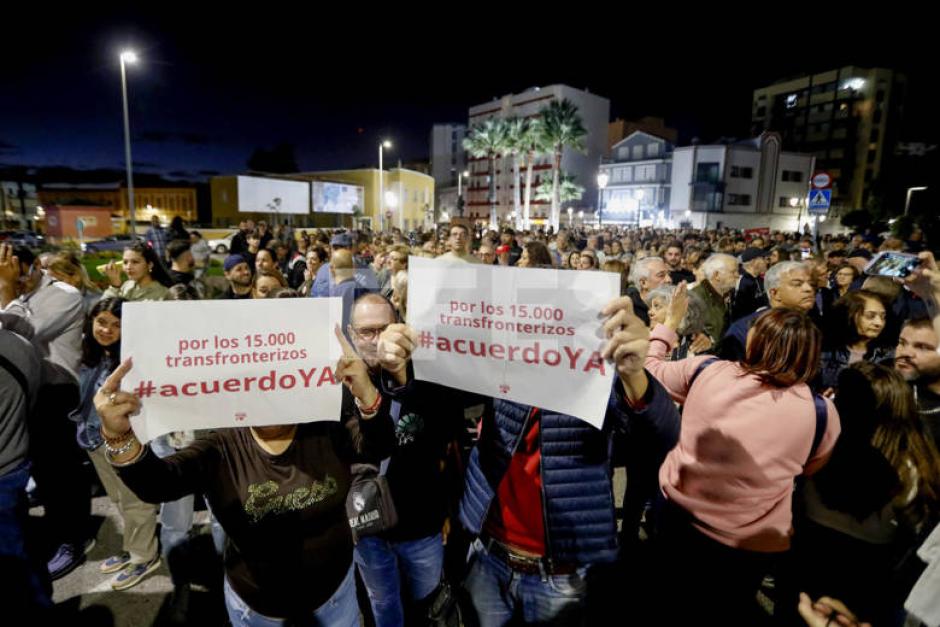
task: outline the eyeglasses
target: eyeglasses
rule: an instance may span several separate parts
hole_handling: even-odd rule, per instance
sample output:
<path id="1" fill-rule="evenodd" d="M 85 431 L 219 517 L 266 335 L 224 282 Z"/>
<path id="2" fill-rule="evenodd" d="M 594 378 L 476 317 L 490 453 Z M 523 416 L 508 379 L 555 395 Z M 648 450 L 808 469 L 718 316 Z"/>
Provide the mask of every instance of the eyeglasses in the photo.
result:
<path id="1" fill-rule="evenodd" d="M 366 341 L 372 341 L 378 338 L 388 325 L 384 325 L 379 327 L 365 328 L 356 328 L 351 325 L 348 327 L 355 335 Z"/>

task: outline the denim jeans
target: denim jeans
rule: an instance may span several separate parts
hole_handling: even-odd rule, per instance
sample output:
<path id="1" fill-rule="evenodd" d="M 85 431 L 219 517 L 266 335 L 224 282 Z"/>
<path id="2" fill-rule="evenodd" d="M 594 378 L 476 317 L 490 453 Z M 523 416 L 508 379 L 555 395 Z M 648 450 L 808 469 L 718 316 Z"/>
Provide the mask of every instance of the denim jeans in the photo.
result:
<path id="1" fill-rule="evenodd" d="M 161 552 L 171 574 L 171 578 L 175 586 L 190 583 L 190 571 L 188 542 L 193 523 L 194 511 L 194 495 L 188 495 L 178 500 L 162 503 L 159 517 L 161 525 L 160 538 Z M 151 449 L 158 457 L 163 458 L 173 455 L 177 451 L 168 443 L 166 435 L 151 440 Z M 220 557 L 224 547 L 224 532 L 210 511 L 213 543 Z"/>
<path id="2" fill-rule="evenodd" d="M 53 606 L 50 596 L 51 586 L 44 565 L 38 562 L 39 555 L 27 545 L 25 525 L 28 515 L 28 510 L 25 490 L 29 476 L 30 464 L 25 462 L 0 477 L 0 559 L 4 592 L 13 603 L 13 608 L 25 609 L 46 608 Z M 12 610 L 7 602 L 3 607 L 6 614 Z M 16 616 L 15 610 L 11 615 Z"/>
<path id="3" fill-rule="evenodd" d="M 500 627 L 520 618 L 524 623 L 579 626 L 585 624 L 585 607 L 587 567 L 582 567 L 572 574 L 556 575 L 523 574 L 513 571 L 501 560 L 488 553 L 479 539 L 471 546 L 470 557 L 471 566 L 464 584 L 471 597 L 479 619 L 480 627 Z"/>
<path id="4" fill-rule="evenodd" d="M 318 627 L 359 627 L 359 610 L 356 597 L 354 567 L 351 565 L 347 575 L 331 598 L 315 610 L 310 622 L 303 624 Z M 254 611 L 241 599 L 230 585 L 227 576 L 224 581 L 224 595 L 227 613 L 232 627 L 282 627 L 287 623 L 284 619 L 265 616 Z"/>
<path id="5" fill-rule="evenodd" d="M 359 539 L 355 549 L 354 558 L 367 591 L 377 627 L 399 627 L 404 625 L 404 606 L 402 600 L 401 580 L 405 580 L 411 601 L 418 601 L 430 595 L 440 584 L 443 565 L 444 551 L 442 534 L 438 533 L 418 540 L 393 543 L 374 536 L 367 536 Z"/>

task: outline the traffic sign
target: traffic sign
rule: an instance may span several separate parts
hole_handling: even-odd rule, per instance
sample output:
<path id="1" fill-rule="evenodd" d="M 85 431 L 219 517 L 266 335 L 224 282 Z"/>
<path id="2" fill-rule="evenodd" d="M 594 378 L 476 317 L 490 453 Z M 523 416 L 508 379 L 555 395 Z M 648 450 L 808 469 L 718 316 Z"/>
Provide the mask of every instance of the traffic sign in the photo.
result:
<path id="1" fill-rule="evenodd" d="M 812 186 L 815 189 L 829 189 L 832 185 L 832 177 L 826 172 L 815 172 L 811 180 Z"/>
<path id="2" fill-rule="evenodd" d="M 809 214 L 825 215 L 828 211 L 831 203 L 831 197 L 832 193 L 831 189 L 815 189 L 810 191 L 808 202 L 808 210 Z"/>

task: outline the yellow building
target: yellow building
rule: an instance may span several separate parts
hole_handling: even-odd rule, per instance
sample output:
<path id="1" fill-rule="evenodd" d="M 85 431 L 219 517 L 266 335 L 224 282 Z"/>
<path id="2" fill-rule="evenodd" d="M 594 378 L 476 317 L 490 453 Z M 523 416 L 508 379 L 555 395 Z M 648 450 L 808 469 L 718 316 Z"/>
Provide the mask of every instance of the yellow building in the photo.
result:
<path id="1" fill-rule="evenodd" d="M 416 229 L 420 226 L 428 227 L 434 223 L 434 178 L 423 173 L 401 168 L 394 168 L 384 172 L 382 183 L 384 187 L 384 203 L 380 202 L 379 189 L 379 169 L 365 169 L 343 170 L 302 173 L 292 177 L 303 180 L 318 181 L 328 181 L 361 185 L 364 189 L 364 207 L 361 216 L 355 216 L 357 226 L 365 222 L 374 230 L 383 230 L 393 227 L 399 228 L 406 232 Z"/>
<path id="2" fill-rule="evenodd" d="M 308 203 L 308 214 L 280 214 L 239 212 L 238 176 L 213 176 L 210 182 L 213 227 L 236 226 L 241 220 L 266 221 L 270 223 L 287 219 L 296 227 L 359 227 L 366 225 L 375 230 L 397 227 L 406 232 L 422 226 L 429 227 L 434 221 L 434 179 L 429 175 L 402 168 L 392 168 L 383 174 L 384 203 L 380 202 L 379 169 L 359 169 L 312 172 L 262 177 L 266 178 L 306 182 L 321 181 L 358 185 L 363 188 L 363 206 L 360 213 L 354 215 L 335 213 L 312 213 Z"/>

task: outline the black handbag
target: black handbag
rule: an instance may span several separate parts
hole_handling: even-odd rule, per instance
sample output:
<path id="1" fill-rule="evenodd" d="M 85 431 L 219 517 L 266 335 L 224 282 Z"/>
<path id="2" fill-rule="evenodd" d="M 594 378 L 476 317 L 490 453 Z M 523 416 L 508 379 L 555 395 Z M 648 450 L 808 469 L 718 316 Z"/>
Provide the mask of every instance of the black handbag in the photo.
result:
<path id="1" fill-rule="evenodd" d="M 398 520 L 397 514 L 386 478 L 379 468 L 370 464 L 355 464 L 351 466 L 352 480 L 346 502 L 346 510 L 354 541 L 358 541 L 359 538 L 378 534 L 395 526 Z"/>

